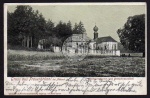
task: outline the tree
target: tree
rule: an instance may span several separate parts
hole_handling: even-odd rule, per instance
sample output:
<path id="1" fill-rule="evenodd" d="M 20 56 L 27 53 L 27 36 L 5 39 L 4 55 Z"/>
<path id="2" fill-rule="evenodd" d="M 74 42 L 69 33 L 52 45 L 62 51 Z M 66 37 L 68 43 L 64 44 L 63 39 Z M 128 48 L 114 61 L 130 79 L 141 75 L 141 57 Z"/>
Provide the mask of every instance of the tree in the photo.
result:
<path id="1" fill-rule="evenodd" d="M 20 5 L 18 6 L 17 6 L 15 11 L 13 12 L 15 13 L 9 13 L 8 11 L 8 42 L 12 44 L 21 45 L 25 47 L 37 47 L 37 46 L 39 39 L 44 38 L 42 37 L 46 36 L 46 22 L 44 18 L 38 11 L 34 11 L 32 8 L 32 7 L 25 5 L 26 6 Z"/>
<path id="2" fill-rule="evenodd" d="M 86 31 L 82 22 L 80 21 L 78 26 L 78 30 L 79 34 L 82 34 L 86 32 Z"/>
<path id="3" fill-rule="evenodd" d="M 82 34 L 86 32 L 86 31 L 82 22 L 80 20 L 79 24 L 75 23 L 73 30 L 73 33 L 76 34 Z"/>
<path id="4" fill-rule="evenodd" d="M 72 35 L 71 22 L 66 23 L 68 24 L 62 22 L 61 20 L 56 26 L 55 29 L 55 34 L 54 35 L 58 38 L 60 38 L 62 42 L 67 38 Z"/>
<path id="5" fill-rule="evenodd" d="M 17 6 L 17 7 L 13 14 L 13 19 L 14 17 L 13 21 L 14 25 L 13 24 L 14 28 L 13 26 L 14 31 L 11 33 L 17 33 L 18 42 L 24 46 L 30 47 L 31 45 L 31 47 L 33 46 L 29 43 L 31 42 L 33 42 L 29 40 L 33 38 L 31 38 L 32 36 L 33 21 L 34 19 L 33 20 L 34 15 L 33 12 L 32 7 L 28 6 Z"/>
<path id="6" fill-rule="evenodd" d="M 143 52 L 143 56 L 145 56 L 145 14 L 141 14 L 143 15 L 137 15 L 130 17 L 128 17 L 128 19 L 123 28 L 122 29 L 118 29 L 118 31 L 117 32 L 120 39 L 120 41 L 125 48 L 136 52 Z"/>
<path id="7" fill-rule="evenodd" d="M 72 25 L 70 21 L 68 21 L 67 25 L 65 26 L 67 26 L 66 30 L 70 36 L 72 33 Z"/>
<path id="8" fill-rule="evenodd" d="M 47 36 L 53 36 L 54 30 L 54 22 L 53 24 L 52 20 L 48 20 L 46 23 L 46 30 Z"/>
<path id="9" fill-rule="evenodd" d="M 13 14 L 9 12 L 6 13 L 8 13 L 7 16 L 7 21 L 8 19 L 7 23 L 7 27 L 8 31 L 7 30 L 8 34 L 7 32 L 8 36 L 8 43 L 12 45 L 16 45 L 19 44 L 18 39 L 18 34 L 14 28 L 14 22 L 13 21 L 14 17 L 13 19 Z"/>

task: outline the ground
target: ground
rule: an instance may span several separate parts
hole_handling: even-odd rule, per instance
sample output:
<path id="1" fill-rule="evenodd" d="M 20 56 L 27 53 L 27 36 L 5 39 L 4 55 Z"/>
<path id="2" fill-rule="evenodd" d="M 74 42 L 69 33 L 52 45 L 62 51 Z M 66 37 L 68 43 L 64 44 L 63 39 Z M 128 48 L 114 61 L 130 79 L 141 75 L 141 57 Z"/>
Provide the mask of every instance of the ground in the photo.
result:
<path id="1" fill-rule="evenodd" d="M 83 61 L 77 62 L 70 62 L 66 60 L 64 56 L 60 53 L 45 52 L 33 51 L 13 50 L 8 50 L 8 64 L 5 66 L 8 66 L 8 76 L 11 77 L 58 77 L 73 77 L 71 76 L 78 77 L 144 77 L 145 75 L 145 58 L 141 57 L 112 57 L 92 56 L 87 56 Z"/>

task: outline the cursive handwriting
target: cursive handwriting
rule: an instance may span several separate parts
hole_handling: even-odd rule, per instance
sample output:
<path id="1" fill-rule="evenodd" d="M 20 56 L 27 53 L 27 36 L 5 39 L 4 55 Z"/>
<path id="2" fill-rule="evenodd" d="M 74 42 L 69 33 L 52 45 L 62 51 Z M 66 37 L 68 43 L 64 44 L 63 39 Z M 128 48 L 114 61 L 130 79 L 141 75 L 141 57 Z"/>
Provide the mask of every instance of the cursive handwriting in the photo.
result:
<path id="1" fill-rule="evenodd" d="M 133 82 L 132 80 L 120 81 L 116 81 L 112 79 L 105 79 L 93 78 L 95 79 L 88 78 L 82 77 L 84 78 L 78 78 L 71 77 L 67 78 L 59 78 L 43 80 L 41 79 L 36 79 L 41 81 L 35 81 L 35 79 L 33 78 L 25 79 L 26 81 L 20 80 L 22 79 L 17 79 L 14 81 L 5 81 L 6 88 L 4 89 L 11 94 L 48 94 L 77 94 L 75 93 L 81 94 L 98 93 L 104 94 L 107 95 L 114 92 L 116 93 L 123 92 L 129 92 L 136 93 L 136 88 L 139 87 L 139 88 L 143 86 L 142 84 L 142 80 L 140 81 Z M 30 81 L 27 81 L 28 79 Z"/>

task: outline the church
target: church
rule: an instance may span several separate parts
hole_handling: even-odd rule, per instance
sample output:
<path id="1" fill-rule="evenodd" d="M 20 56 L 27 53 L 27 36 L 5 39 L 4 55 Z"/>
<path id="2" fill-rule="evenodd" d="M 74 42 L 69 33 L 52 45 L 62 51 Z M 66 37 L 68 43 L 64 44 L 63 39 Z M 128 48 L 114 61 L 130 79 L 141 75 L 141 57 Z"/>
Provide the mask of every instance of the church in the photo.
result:
<path id="1" fill-rule="evenodd" d="M 115 40 L 110 36 L 102 37 L 98 37 L 98 27 L 95 25 L 94 29 L 93 27 L 94 33 L 94 38 L 92 39 L 88 37 L 86 33 L 80 34 L 74 34 L 70 37 L 68 38 L 66 42 L 63 42 L 66 44 L 61 48 L 63 48 L 62 50 L 69 53 L 74 53 L 72 54 L 76 53 L 81 54 L 88 53 L 90 55 L 102 55 L 107 56 L 105 55 L 112 56 L 120 56 L 120 50 L 118 50 L 118 42 Z"/>
<path id="2" fill-rule="evenodd" d="M 115 55 L 113 56 L 117 55 L 115 56 L 120 56 L 120 50 L 118 50 L 118 42 L 115 40 L 110 36 L 102 37 L 98 37 L 98 27 L 95 25 L 94 29 L 93 27 L 94 33 L 94 37 L 91 41 L 90 39 L 89 49 L 90 48 L 89 54 L 93 54 L 104 55 Z"/>
<path id="3" fill-rule="evenodd" d="M 69 54 L 74 53 L 72 54 L 76 53 L 78 54 L 82 53 L 80 54 L 88 53 L 90 55 L 102 55 L 107 56 L 105 55 L 112 56 L 120 56 L 120 50 L 118 48 L 118 42 L 115 40 L 110 36 L 102 37 L 98 37 L 98 27 L 95 25 L 94 29 L 93 27 L 94 33 L 93 32 L 94 36 L 93 39 L 89 38 L 86 33 L 80 34 L 73 34 L 68 38 L 67 38 L 65 42 L 63 42 L 64 44 L 61 50 L 61 47 L 55 46 L 51 47 L 53 48 L 53 52 L 60 52 L 71 53 Z M 41 39 L 43 40 L 40 40 L 38 45 L 38 49 L 44 49 L 43 46 L 43 42 L 44 44 L 45 39 Z"/>

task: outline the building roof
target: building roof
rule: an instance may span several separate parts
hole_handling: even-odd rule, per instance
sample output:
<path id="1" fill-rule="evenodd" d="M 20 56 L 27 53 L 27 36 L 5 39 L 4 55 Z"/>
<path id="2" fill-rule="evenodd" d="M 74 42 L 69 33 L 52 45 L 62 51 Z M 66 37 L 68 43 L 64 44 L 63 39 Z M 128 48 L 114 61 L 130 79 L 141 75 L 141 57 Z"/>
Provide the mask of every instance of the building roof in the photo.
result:
<path id="1" fill-rule="evenodd" d="M 107 37 L 102 37 L 98 38 L 94 41 L 96 41 L 96 43 L 109 42 L 118 42 L 115 40 L 110 36 L 105 36 Z"/>
<path id="2" fill-rule="evenodd" d="M 77 38 L 74 36 L 79 36 L 79 38 L 81 38 L 85 41 L 88 41 L 92 39 L 90 38 L 85 34 L 72 34 L 72 41 L 80 41 L 80 39 L 75 39 Z"/>

